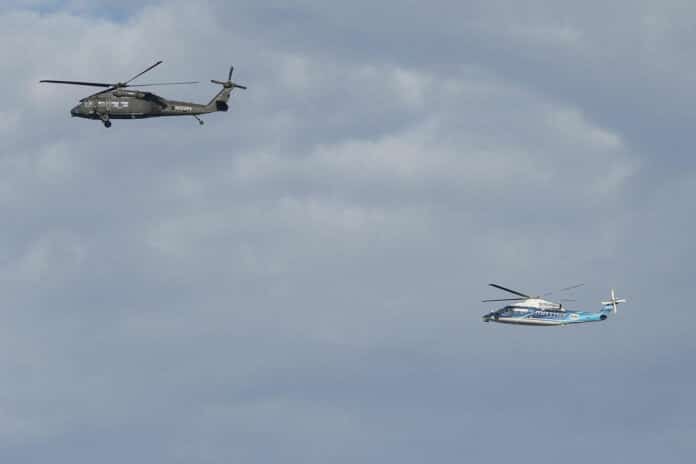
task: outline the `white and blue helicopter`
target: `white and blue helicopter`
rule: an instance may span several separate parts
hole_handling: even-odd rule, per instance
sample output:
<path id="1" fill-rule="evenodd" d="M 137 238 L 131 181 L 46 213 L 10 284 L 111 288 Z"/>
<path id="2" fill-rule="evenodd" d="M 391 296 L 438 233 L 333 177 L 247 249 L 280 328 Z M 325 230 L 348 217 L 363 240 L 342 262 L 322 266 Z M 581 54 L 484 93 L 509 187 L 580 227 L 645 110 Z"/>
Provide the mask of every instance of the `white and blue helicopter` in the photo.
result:
<path id="1" fill-rule="evenodd" d="M 482 321 L 526 325 L 555 326 L 591 322 L 605 321 L 610 313 L 616 313 L 618 305 L 627 301 L 623 299 L 617 299 L 612 288 L 611 293 L 611 300 L 602 302 L 602 309 L 598 312 L 591 312 L 566 310 L 561 303 L 557 303 L 546 300 L 541 297 L 535 297 L 495 284 L 488 284 L 492 287 L 508 292 L 518 297 L 514 298 L 483 300 L 483 302 L 515 302 L 484 315 Z M 562 290 L 570 290 L 583 285 L 579 284 Z"/>

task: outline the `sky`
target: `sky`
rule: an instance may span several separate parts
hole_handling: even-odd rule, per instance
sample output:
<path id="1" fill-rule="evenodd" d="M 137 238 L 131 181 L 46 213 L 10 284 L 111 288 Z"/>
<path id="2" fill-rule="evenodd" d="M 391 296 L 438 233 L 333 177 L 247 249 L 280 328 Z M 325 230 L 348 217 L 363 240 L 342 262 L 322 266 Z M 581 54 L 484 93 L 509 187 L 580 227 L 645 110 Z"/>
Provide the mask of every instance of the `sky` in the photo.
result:
<path id="1" fill-rule="evenodd" d="M 685 463 L 696 459 L 696 342 L 691 312 L 696 161 L 693 155 L 694 5 L 685 1 L 393 1 L 80 1 L 9 0 L 0 7 L 0 96 L 0 293 L 0 462 L 78 463 L 404 463 L 479 461 Z M 189 117 L 114 122 L 113 127 L 70 117 L 69 111 L 90 88 L 38 85 L 40 78 L 114 82 L 127 79 L 158 60 L 165 62 L 139 81 L 200 80 L 201 85 L 155 89 L 163 97 L 206 103 L 219 89 L 208 80 L 226 78 L 230 64 L 235 66 L 234 80 L 249 87 L 233 92 L 229 112 L 204 116 L 204 127 Z M 531 328 L 482 323 L 481 315 L 494 308 L 479 300 L 506 296 L 486 286 L 491 281 L 535 295 L 576 284 L 574 309 L 597 310 L 612 288 L 630 301 L 605 323 L 558 328 Z"/>

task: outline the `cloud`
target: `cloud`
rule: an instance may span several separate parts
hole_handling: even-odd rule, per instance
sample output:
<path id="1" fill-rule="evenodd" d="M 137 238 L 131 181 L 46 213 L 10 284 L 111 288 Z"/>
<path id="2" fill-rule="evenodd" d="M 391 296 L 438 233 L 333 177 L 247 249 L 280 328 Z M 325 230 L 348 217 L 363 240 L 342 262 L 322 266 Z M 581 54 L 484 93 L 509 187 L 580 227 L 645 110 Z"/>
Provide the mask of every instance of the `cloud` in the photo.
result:
<path id="1" fill-rule="evenodd" d="M 294 460 L 304 462 L 416 462 L 471 457 L 498 463 L 536 451 L 537 442 L 517 430 L 563 437 L 544 442 L 547 456 L 573 463 L 606 458 L 674 462 L 694 453 L 686 437 L 695 404 L 690 397 L 694 346 L 689 311 L 680 311 L 690 291 L 693 225 L 688 206 L 695 187 L 690 150 L 690 17 L 678 2 L 569 5 L 441 2 L 321 3 L 306 0 L 290 2 L 10 2 L 0 13 L 3 71 L 0 167 L 0 287 L 3 292 L 0 367 L 8 374 L 0 403 L 0 457 L 6 461 L 199 462 Z M 206 116 L 202 128 L 191 117 L 114 122 L 113 128 L 69 117 L 68 110 L 91 89 L 38 85 L 38 79 L 125 80 L 160 58 L 166 62 L 141 80 L 202 80 L 202 86 L 157 89 L 165 97 L 206 102 L 217 89 L 205 82 L 225 76 L 231 64 L 248 91 L 234 91 L 229 112 Z M 558 331 L 489 326 L 479 322 L 489 281 L 539 293 L 584 281 L 577 305 L 592 310 L 613 286 L 631 302 L 611 322 Z"/>

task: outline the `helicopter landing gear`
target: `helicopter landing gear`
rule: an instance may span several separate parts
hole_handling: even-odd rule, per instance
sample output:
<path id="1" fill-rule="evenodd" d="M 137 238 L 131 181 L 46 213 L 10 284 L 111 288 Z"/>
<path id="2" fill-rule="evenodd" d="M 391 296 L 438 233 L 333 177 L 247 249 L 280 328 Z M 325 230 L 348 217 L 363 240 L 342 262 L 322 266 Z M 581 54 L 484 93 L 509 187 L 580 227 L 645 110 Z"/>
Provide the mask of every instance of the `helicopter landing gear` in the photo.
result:
<path id="1" fill-rule="evenodd" d="M 101 114 L 100 117 L 103 123 L 106 128 L 110 128 L 111 127 L 111 123 L 108 114 Z"/>
<path id="2" fill-rule="evenodd" d="M 194 118 L 198 121 L 200 125 L 204 125 L 204 121 L 200 119 L 197 115 L 193 115 Z"/>

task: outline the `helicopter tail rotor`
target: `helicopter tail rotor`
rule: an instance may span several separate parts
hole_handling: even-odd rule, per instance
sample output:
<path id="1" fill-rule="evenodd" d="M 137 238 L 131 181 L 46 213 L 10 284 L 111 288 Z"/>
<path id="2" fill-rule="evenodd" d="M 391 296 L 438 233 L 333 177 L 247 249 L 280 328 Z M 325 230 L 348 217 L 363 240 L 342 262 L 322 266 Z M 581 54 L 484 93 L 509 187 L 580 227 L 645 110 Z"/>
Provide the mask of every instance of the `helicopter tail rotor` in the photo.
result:
<path id="1" fill-rule="evenodd" d="M 616 298 L 614 289 L 611 289 L 611 299 L 608 301 L 602 301 L 602 304 L 605 310 L 612 310 L 615 315 L 617 312 L 617 306 L 628 301 L 625 299 L 618 299 Z"/>
<path id="2" fill-rule="evenodd" d="M 228 81 L 211 80 L 212 83 L 222 85 L 223 89 L 215 96 L 207 106 L 207 111 L 228 111 L 229 108 L 228 103 L 231 93 L 236 87 L 245 91 L 248 87 L 236 83 L 231 80 L 234 69 L 234 66 L 231 66 L 228 75 Z"/>
<path id="3" fill-rule="evenodd" d="M 228 75 L 227 81 L 211 80 L 212 83 L 221 85 L 227 89 L 231 89 L 238 88 L 245 90 L 248 88 L 243 85 L 238 84 L 232 81 L 232 75 L 234 71 L 234 66 L 231 66 Z"/>

